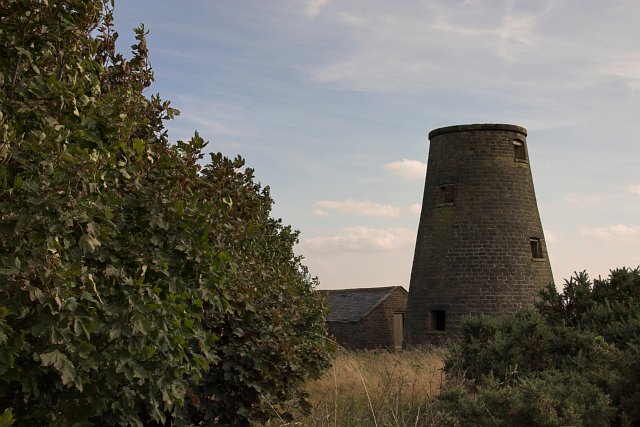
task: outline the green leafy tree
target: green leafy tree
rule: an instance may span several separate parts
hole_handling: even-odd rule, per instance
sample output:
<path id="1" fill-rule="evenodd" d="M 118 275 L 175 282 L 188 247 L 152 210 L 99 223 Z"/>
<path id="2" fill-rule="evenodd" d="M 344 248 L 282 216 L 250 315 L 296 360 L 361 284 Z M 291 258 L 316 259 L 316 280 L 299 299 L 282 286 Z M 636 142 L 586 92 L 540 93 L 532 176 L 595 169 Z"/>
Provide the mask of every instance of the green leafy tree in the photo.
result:
<path id="1" fill-rule="evenodd" d="M 303 265 L 292 249 L 298 234 L 269 216 L 272 202 L 267 188 L 261 189 L 240 157 L 233 161 L 217 153 L 207 165 L 201 167 L 205 142 L 197 134 L 189 141 L 170 145 L 163 122 L 178 113 L 165 100 L 143 94 L 153 81 L 143 27 L 138 28 L 130 60 L 115 51 L 116 34 L 112 29 L 112 3 L 101 0 L 7 0 L 0 3 L 0 407 L 7 421 L 22 425 L 134 425 L 211 423 L 240 425 L 267 418 L 270 411 L 295 396 L 303 397 L 296 386 L 320 373 L 326 364 L 330 348 L 324 338 L 324 305 Z"/>
<path id="2" fill-rule="evenodd" d="M 524 310 L 507 317 L 474 317 L 466 320 L 460 342 L 452 347 L 452 352 L 446 363 L 448 382 L 440 397 L 447 414 L 447 425 L 524 425 L 547 426 L 570 425 L 593 426 L 628 426 L 640 424 L 640 411 L 637 404 L 640 398 L 640 269 L 624 269 L 613 270 L 608 278 L 590 281 L 586 273 L 579 273 L 567 281 L 561 293 L 551 284 L 541 294 L 541 298 L 535 309 Z"/>
<path id="3" fill-rule="evenodd" d="M 324 322 L 318 322 L 318 312 L 325 305 L 321 295 L 313 290 L 315 283 L 292 250 L 298 235 L 280 221 L 268 217 L 272 203 L 268 187 L 262 190 L 253 180 L 253 171 L 249 167 L 239 174 L 238 169 L 245 165 L 241 158 L 230 160 L 218 154 L 212 157 L 212 163 L 203 169 L 202 178 L 208 185 L 207 196 L 208 200 L 217 200 L 219 217 L 211 232 L 210 244 L 225 250 L 231 256 L 230 267 L 225 278 L 226 286 L 236 290 L 235 294 L 225 296 L 235 310 L 221 322 L 209 322 L 207 327 L 218 332 L 220 339 L 215 353 L 223 362 L 203 378 L 195 394 L 206 399 L 206 404 L 194 405 L 192 415 L 193 422 L 208 422 L 212 420 L 225 424 L 233 423 L 236 411 L 250 413 L 258 408 L 261 413 L 274 415 L 273 410 L 278 403 L 295 397 L 302 398 L 303 394 L 292 395 L 290 391 L 294 385 L 311 378 L 309 373 L 317 373 L 325 367 L 329 342 L 325 340 Z M 288 418 L 289 414 L 283 413 L 279 417 Z"/>

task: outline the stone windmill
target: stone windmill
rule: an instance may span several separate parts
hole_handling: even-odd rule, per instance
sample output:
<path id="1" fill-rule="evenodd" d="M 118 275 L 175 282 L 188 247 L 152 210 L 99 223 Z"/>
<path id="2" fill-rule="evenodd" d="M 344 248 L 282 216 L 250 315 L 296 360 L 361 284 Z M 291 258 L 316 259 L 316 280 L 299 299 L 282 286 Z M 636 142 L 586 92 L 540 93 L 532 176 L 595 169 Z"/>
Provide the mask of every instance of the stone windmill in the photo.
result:
<path id="1" fill-rule="evenodd" d="M 406 317 L 405 340 L 408 345 L 437 342 L 444 336 L 458 331 L 462 316 L 469 314 L 507 313 L 533 304 L 539 290 L 553 280 L 533 185 L 526 140 L 527 130 L 516 125 L 498 124 L 473 124 L 446 127 L 433 130 L 429 135 L 430 147 L 423 201 L 412 270 Z"/>

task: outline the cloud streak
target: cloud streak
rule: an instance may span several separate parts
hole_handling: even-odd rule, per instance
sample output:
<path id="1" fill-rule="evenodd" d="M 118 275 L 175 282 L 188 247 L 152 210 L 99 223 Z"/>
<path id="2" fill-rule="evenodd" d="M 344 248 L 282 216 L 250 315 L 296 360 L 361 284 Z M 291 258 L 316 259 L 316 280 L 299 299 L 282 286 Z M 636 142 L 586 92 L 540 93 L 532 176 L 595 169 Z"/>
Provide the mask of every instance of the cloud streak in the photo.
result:
<path id="1" fill-rule="evenodd" d="M 601 227 L 589 227 L 585 226 L 580 229 L 582 235 L 594 237 L 610 241 L 611 240 L 621 240 L 635 239 L 640 237 L 640 225 L 634 226 L 629 226 L 622 224 L 617 224 Z"/>
<path id="2" fill-rule="evenodd" d="M 456 88 L 461 93 L 510 98 L 517 92 L 530 104 L 535 101 L 551 110 L 552 105 L 565 104 L 566 100 L 558 99 L 558 93 L 574 93 L 578 96 L 591 88 L 596 89 L 615 78 L 625 81 L 631 91 L 640 89 L 640 58 L 633 40 L 637 33 L 627 31 L 638 18 L 637 9 L 631 6 L 612 8 L 604 4 L 589 8 L 582 8 L 577 14 L 575 2 L 515 2 L 508 0 L 465 2 L 453 2 L 446 0 L 406 3 L 399 7 L 394 3 L 372 0 L 365 9 L 355 0 L 343 0 L 334 6 L 332 25 L 339 25 L 338 30 L 345 33 L 345 42 L 327 60 L 312 71 L 312 77 L 315 81 L 357 91 L 414 93 Z M 620 31 L 611 31 L 610 22 L 619 22 Z M 568 23 L 566 16 L 577 18 Z"/>
<path id="3" fill-rule="evenodd" d="M 427 164 L 418 160 L 404 159 L 402 160 L 388 163 L 383 166 L 385 170 L 406 180 L 423 180 L 425 177 Z"/>
<path id="4" fill-rule="evenodd" d="M 334 254 L 347 253 L 362 253 L 395 252 L 409 248 L 415 243 L 415 231 L 405 228 L 376 229 L 358 226 L 360 227 L 348 227 L 307 239 L 302 242 L 303 251 L 311 251 L 319 253 L 330 253 Z"/>
<path id="5" fill-rule="evenodd" d="M 574 196 L 569 196 L 564 199 L 569 203 L 575 205 L 586 206 L 590 206 L 598 204 L 602 202 L 602 197 L 598 195 L 572 195 Z"/>
<path id="6" fill-rule="evenodd" d="M 409 91 L 440 87 L 465 81 L 476 85 L 480 76 L 496 76 L 504 73 L 503 62 L 512 62 L 525 56 L 528 52 L 539 47 L 537 24 L 539 20 L 548 10 L 544 4 L 539 10 L 517 11 L 510 10 L 509 1 L 499 2 L 498 12 L 492 7 L 457 4 L 441 0 L 401 7 L 396 7 L 384 2 L 376 2 L 376 6 L 363 11 L 356 2 L 340 3 L 342 10 L 336 12 L 338 19 L 349 31 L 352 49 L 332 62 L 316 70 L 314 77 L 318 82 L 334 83 L 363 91 Z M 479 73 L 478 66 L 491 68 L 489 73 Z M 472 69 L 475 73 L 469 74 L 464 71 Z M 467 79 L 461 79 L 463 73 Z"/>
<path id="7" fill-rule="evenodd" d="M 316 16 L 319 12 L 321 8 L 328 4 L 331 0 L 310 0 L 307 5 L 306 11 L 307 15 L 308 16 L 312 18 Z"/>
<path id="8" fill-rule="evenodd" d="M 421 211 L 421 204 L 413 204 L 404 209 L 387 204 L 381 204 L 366 200 L 361 201 L 350 198 L 342 201 L 326 200 L 319 201 L 315 203 L 314 214 L 322 217 L 329 216 L 331 212 L 336 212 L 342 214 L 357 215 L 369 217 L 390 218 L 395 218 L 404 214 L 419 215 Z"/>
<path id="9" fill-rule="evenodd" d="M 396 217 L 400 215 L 402 209 L 386 204 L 380 204 L 367 200 L 359 201 L 350 198 L 343 201 L 338 201 L 326 200 L 318 201 L 315 205 L 316 208 L 315 213 L 320 216 L 326 216 L 329 211 L 333 211 L 346 214 L 353 214 L 374 217 Z"/>

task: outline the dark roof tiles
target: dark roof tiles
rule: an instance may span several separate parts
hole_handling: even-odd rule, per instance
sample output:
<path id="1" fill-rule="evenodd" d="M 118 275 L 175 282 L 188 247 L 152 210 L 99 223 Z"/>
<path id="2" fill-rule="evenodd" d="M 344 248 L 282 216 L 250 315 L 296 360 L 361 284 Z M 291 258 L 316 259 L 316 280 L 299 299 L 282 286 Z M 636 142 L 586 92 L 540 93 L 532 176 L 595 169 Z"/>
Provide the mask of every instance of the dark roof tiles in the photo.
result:
<path id="1" fill-rule="evenodd" d="M 402 289 L 406 294 L 406 290 L 400 286 L 393 286 L 389 287 L 367 288 L 331 290 L 324 291 L 328 298 L 330 312 L 326 319 L 329 322 L 354 322 L 358 321 L 364 317 L 375 308 L 396 289 Z"/>

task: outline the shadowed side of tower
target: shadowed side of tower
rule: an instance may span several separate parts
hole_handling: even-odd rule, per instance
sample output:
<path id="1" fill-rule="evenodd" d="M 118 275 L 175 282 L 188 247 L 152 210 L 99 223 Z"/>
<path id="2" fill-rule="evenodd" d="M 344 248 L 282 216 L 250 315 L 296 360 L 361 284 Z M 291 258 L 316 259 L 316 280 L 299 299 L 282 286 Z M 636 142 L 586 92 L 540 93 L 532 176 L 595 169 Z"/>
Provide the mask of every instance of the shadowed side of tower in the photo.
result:
<path id="1" fill-rule="evenodd" d="M 492 314 L 507 313 L 533 304 L 540 289 L 553 281 L 542 227 L 537 207 L 526 142 L 526 128 L 503 124 L 476 124 L 446 127 L 434 130 L 429 134 L 430 148 L 421 215 L 414 255 L 406 317 L 406 341 L 408 345 L 437 342 L 444 336 L 458 332 L 462 316 L 469 314 Z"/>

